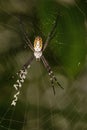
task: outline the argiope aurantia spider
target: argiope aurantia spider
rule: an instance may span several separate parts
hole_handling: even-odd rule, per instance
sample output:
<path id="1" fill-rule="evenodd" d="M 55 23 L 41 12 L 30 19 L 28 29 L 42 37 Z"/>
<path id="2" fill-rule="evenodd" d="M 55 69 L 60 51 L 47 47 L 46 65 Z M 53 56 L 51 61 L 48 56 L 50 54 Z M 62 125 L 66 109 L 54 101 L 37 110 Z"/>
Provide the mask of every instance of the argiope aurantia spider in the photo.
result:
<path id="1" fill-rule="evenodd" d="M 41 60 L 43 62 L 44 66 L 46 69 L 49 75 L 52 88 L 53 88 L 54 93 L 55 95 L 54 80 L 57 84 L 57 85 L 63 89 L 63 88 L 57 80 L 57 79 L 52 70 L 46 59 L 43 54 L 43 53 L 51 39 L 54 35 L 57 24 L 59 17 L 58 15 L 53 26 L 50 32 L 51 33 L 49 33 L 44 45 L 43 44 L 42 38 L 39 36 L 36 37 L 34 41 L 34 47 L 32 44 L 29 37 L 28 36 L 28 35 L 25 30 L 22 22 L 21 21 L 20 19 L 21 30 L 25 38 L 25 41 L 26 43 L 30 48 L 33 52 L 34 53 L 32 57 L 25 63 L 23 67 L 19 72 L 18 75 L 19 73 L 19 78 L 16 82 L 16 84 L 14 84 L 14 87 L 17 92 L 14 96 L 14 98 L 11 104 L 13 106 L 15 106 L 18 99 L 18 95 L 20 94 L 20 89 L 22 86 L 22 82 L 23 84 L 25 77 L 26 79 L 27 70 L 30 66 L 34 58 L 36 58 L 36 61 L 40 61 Z"/>

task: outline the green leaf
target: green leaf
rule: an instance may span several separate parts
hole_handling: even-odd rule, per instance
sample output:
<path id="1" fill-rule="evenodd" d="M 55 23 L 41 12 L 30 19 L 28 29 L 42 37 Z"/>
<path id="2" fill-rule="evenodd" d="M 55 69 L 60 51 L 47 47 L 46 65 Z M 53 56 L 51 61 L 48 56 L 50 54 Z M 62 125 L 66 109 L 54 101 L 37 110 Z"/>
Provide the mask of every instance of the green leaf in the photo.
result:
<path id="1" fill-rule="evenodd" d="M 74 6 L 66 8 L 62 6 L 60 6 L 55 2 L 51 0 L 50 1 L 48 0 L 47 1 L 41 0 L 40 2 L 40 6 L 38 9 L 38 16 L 39 14 L 41 24 L 40 29 L 41 27 L 42 33 L 43 31 L 46 38 L 51 29 L 53 24 L 54 24 L 54 20 L 55 20 L 59 12 L 61 12 L 61 16 L 58 22 L 58 25 L 56 29 L 56 34 L 49 44 L 45 52 L 45 55 L 50 63 L 53 65 L 61 65 L 64 69 L 64 71 L 69 75 L 67 76 L 73 77 L 77 75 L 83 68 L 87 51 L 86 50 L 86 43 L 85 30 L 84 17 L 82 13 L 77 9 L 79 8 L 74 7 Z"/>

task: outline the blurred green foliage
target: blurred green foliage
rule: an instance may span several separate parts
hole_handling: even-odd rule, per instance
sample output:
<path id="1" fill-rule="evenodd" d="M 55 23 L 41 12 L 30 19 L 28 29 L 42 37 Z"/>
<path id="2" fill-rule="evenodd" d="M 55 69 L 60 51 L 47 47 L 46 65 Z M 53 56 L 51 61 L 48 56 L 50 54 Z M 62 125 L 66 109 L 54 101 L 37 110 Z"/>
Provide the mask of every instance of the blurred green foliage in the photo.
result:
<path id="1" fill-rule="evenodd" d="M 45 33 L 46 37 L 48 33 L 51 29 L 52 25 L 55 20 L 55 18 L 58 14 L 61 15 L 58 22 L 57 30 L 56 34 L 53 39 L 51 43 L 49 43 L 49 51 L 47 47 L 46 53 L 47 57 L 49 54 L 49 58 L 48 58 L 51 62 L 52 60 L 55 66 L 60 62 L 61 63 L 67 74 L 71 77 L 73 77 L 77 75 L 79 71 L 83 68 L 85 62 L 86 52 L 87 54 L 86 47 L 86 33 L 84 21 L 85 20 L 84 16 L 80 10 L 76 7 L 73 5 L 69 7 L 64 7 L 59 5 L 51 0 L 49 0 L 45 3 L 46 2 L 42 0 L 41 2 L 40 0 L 40 8 L 38 8 L 38 13 L 40 17 L 42 25 L 41 24 L 42 29 L 41 27 L 42 31 Z M 50 54 L 47 53 L 51 52 L 50 53 Z"/>
<path id="2" fill-rule="evenodd" d="M 86 21 L 87 13 L 86 11 L 87 7 L 86 1 L 79 0 L 75 1 L 71 0 L 71 2 L 64 0 L 60 1 L 60 0 L 17 0 L 19 1 L 11 0 L 0 0 L 0 106 L 1 104 L 0 111 L 0 118 L 10 104 L 9 105 L 14 93 L 14 91 L 12 87 L 17 78 L 15 73 L 18 72 L 23 65 L 32 54 L 31 50 L 29 49 L 24 41 L 23 35 L 20 28 L 18 16 L 19 17 L 20 15 L 25 27 L 25 28 L 28 33 L 33 45 L 34 38 L 38 35 L 42 36 L 43 40 L 43 45 L 53 25 L 57 15 L 59 15 L 59 19 L 55 34 L 45 51 L 44 54 L 49 63 L 52 67 L 59 78 L 58 79 L 65 89 L 62 92 L 58 87 L 55 98 L 52 92 L 50 94 L 48 79 L 45 69 L 40 65 L 42 64 L 34 62 L 30 70 L 29 71 L 29 75 L 26 80 L 22 89 L 18 104 L 15 110 L 14 117 L 12 117 L 14 121 L 12 123 L 12 128 L 22 130 L 23 125 L 25 124 L 24 130 L 34 129 L 34 127 L 39 129 L 39 125 L 41 130 L 54 130 L 52 129 L 59 130 L 57 129 L 66 130 L 86 130 L 87 128 L 86 121 L 87 123 L 87 108 L 86 93 L 83 82 L 81 88 L 74 82 L 76 81 L 70 82 L 70 79 L 78 78 L 83 71 L 85 66 L 87 53 L 87 42 L 86 33 L 87 19 Z M 9 119 L 2 123 L 7 128 L 9 123 Z M 11 112 L 9 112 L 7 116 L 8 119 L 11 118 Z M 30 112 L 26 114 L 26 118 L 24 122 L 24 113 Z M 0 127 L 0 130 L 5 130 L 5 128 Z M 21 120 L 21 122 L 16 122 L 17 120 Z M 71 85 L 75 83 L 75 86 Z M 11 95 L 11 90 L 13 92 Z"/>
<path id="3" fill-rule="evenodd" d="M 57 16 L 58 15 L 60 16 L 56 30 L 55 36 L 49 44 L 48 48 L 46 50 L 45 55 L 46 55 L 48 60 L 53 66 L 57 66 L 58 65 L 62 66 L 62 67 L 66 74 L 67 73 L 69 77 L 74 77 L 81 71 L 83 67 L 85 62 L 86 53 L 86 37 L 85 22 L 85 18 L 80 9 L 75 5 L 74 4 L 70 6 L 69 5 L 65 6 L 61 6 L 63 5 L 57 3 L 57 1 L 49 0 L 46 1 L 42 0 L 38 0 L 35 4 L 37 5 L 33 7 L 31 4 L 31 10 L 27 9 L 20 9 L 23 3 L 22 3 L 18 11 L 17 7 L 13 8 L 9 5 L 5 0 L 5 2 L 2 1 L 1 0 L 1 5 L 3 9 L 3 12 L 1 9 L 0 15 L 1 23 L 5 24 L 9 29 L 11 26 L 20 33 L 20 29 L 16 29 L 14 28 L 19 28 L 18 18 L 15 17 L 20 16 L 21 16 L 23 20 L 23 22 L 27 24 L 26 27 L 29 32 L 30 37 L 32 41 L 34 40 L 35 36 L 40 35 L 43 37 L 43 42 L 45 42 L 46 38 L 52 27 Z M 29 4 L 30 4 L 29 1 L 26 0 L 26 3 Z M 5 7 L 4 3 L 6 2 L 7 8 Z M 13 2 L 14 5 L 17 2 Z M 29 27 L 29 23 L 31 24 Z M 11 5 L 10 1 L 9 2 Z M 25 3 L 24 1 L 21 2 L 23 2 Z"/>

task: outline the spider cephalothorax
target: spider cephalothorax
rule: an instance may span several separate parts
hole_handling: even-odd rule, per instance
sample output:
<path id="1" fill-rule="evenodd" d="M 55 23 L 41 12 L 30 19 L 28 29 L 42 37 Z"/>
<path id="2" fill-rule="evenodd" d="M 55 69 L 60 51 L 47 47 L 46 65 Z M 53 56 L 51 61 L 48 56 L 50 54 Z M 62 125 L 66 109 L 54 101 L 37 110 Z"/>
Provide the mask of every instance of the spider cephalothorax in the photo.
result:
<path id="1" fill-rule="evenodd" d="M 42 55 L 42 38 L 38 36 L 37 36 L 34 41 L 34 55 L 37 61 L 38 58 L 39 60 Z"/>

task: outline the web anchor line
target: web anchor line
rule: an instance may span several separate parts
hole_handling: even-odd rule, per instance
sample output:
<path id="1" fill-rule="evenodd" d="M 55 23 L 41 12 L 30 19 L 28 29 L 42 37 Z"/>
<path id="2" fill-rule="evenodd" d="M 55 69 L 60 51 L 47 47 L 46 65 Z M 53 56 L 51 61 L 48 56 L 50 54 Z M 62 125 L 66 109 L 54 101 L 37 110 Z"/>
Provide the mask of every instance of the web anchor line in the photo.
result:
<path id="1" fill-rule="evenodd" d="M 12 118 L 14 114 L 15 108 L 15 107 L 10 106 L 4 114 L 0 121 L 0 128 L 3 128 L 6 130 L 16 130 L 12 128 L 11 129 L 12 121 L 13 121 Z M 7 127 L 3 125 L 2 124 L 4 120 L 9 120 L 9 124 L 8 127 Z M 5 118 L 8 112 L 12 113 L 11 114 L 10 118 L 9 119 Z M 0 130 L 1 130 L 2 129 L 0 129 Z"/>

